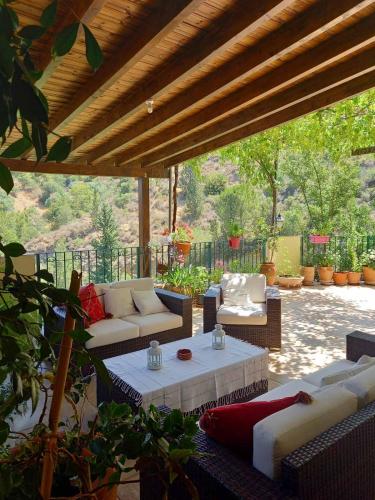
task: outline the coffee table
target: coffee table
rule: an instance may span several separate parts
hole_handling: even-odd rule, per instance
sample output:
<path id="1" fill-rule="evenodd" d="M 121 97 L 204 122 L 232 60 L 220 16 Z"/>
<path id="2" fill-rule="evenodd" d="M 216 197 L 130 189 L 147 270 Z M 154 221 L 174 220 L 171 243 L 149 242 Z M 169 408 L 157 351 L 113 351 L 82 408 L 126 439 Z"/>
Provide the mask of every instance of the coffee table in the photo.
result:
<path id="1" fill-rule="evenodd" d="M 146 349 L 103 360 L 114 384 L 110 389 L 98 379 L 98 403 L 105 401 L 127 402 L 134 408 L 148 408 L 150 404 L 157 406 L 165 405 L 172 409 L 177 408 L 186 413 L 201 413 L 212 407 L 251 399 L 257 395 L 266 392 L 268 387 L 268 350 L 250 344 L 226 335 L 226 346 L 224 350 L 214 350 L 211 346 L 211 334 L 203 334 L 162 345 L 163 357 L 163 367 L 156 371 L 147 369 L 147 353 Z M 192 350 L 192 360 L 180 361 L 175 354 L 179 348 L 187 348 Z"/>

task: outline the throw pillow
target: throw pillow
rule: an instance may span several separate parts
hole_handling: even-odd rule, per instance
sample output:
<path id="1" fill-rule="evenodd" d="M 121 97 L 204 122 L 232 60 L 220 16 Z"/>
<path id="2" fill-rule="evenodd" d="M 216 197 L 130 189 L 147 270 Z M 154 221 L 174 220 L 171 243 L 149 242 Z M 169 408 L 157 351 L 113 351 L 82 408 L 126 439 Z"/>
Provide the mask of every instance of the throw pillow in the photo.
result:
<path id="1" fill-rule="evenodd" d="M 134 314 L 136 314 L 136 309 L 135 309 L 130 289 L 126 288 L 118 288 L 114 289 L 110 288 L 110 289 L 106 291 L 104 298 L 105 304 L 105 310 L 112 315 L 113 318 L 119 318 Z"/>
<path id="2" fill-rule="evenodd" d="M 105 312 L 96 292 L 95 285 L 91 283 L 87 285 L 80 288 L 79 293 L 79 300 L 80 298 L 82 308 L 85 312 L 87 314 L 87 318 L 84 319 L 84 327 L 86 328 L 95 323 L 105 318 Z"/>
<path id="3" fill-rule="evenodd" d="M 312 400 L 311 396 L 301 391 L 294 396 L 286 397 L 281 399 L 269 401 L 253 401 L 228 405 L 207 410 L 201 417 L 199 421 L 201 429 L 205 431 L 209 437 L 226 446 L 233 449 L 238 452 L 250 455 L 252 451 L 253 435 L 253 428 L 255 424 L 267 417 L 296 403 L 309 404 Z"/>
<path id="4" fill-rule="evenodd" d="M 153 289 L 151 290 L 139 291 L 133 290 L 131 291 L 134 302 L 137 308 L 142 316 L 158 313 L 164 312 L 168 312 L 169 310 L 163 303 L 159 298 Z"/>

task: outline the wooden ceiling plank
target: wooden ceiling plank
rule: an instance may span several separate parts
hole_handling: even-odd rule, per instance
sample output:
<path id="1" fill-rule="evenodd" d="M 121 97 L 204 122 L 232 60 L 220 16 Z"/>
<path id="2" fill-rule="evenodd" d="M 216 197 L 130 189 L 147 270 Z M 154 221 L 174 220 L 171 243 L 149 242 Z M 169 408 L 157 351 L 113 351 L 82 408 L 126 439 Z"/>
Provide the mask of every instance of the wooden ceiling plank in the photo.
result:
<path id="1" fill-rule="evenodd" d="M 3 158 L 1 162 L 5 165 L 12 171 L 48 174 L 75 175 L 101 176 L 118 177 L 133 177 L 166 178 L 170 177 L 165 169 L 161 167 L 146 169 L 142 169 L 140 166 L 136 167 L 127 168 L 103 166 L 99 165 L 76 164 L 56 162 L 42 162 L 36 163 L 35 161 L 18 159 L 7 159 Z"/>
<path id="2" fill-rule="evenodd" d="M 93 149 L 87 156 L 88 161 L 96 161 L 122 147 L 128 142 L 149 132 L 155 127 L 174 117 L 196 103 L 220 90 L 229 86 L 268 64 L 299 45 L 304 41 L 311 39 L 322 31 L 338 23 L 346 16 L 352 15 L 372 3 L 373 0 L 342 0 L 338 2 L 326 2 L 326 0 L 320 0 L 304 12 L 263 38 L 258 42 L 211 73 L 202 80 L 198 81 L 159 108 L 155 109 L 154 113 L 143 118 L 134 123 L 130 129 L 117 134 L 101 145 Z"/>
<path id="3" fill-rule="evenodd" d="M 66 105 L 51 119 L 50 126 L 51 130 L 58 130 L 80 113 L 92 102 L 102 94 L 125 73 L 140 60 L 187 16 L 194 11 L 203 0 L 175 0 L 171 2 L 159 1 L 158 5 L 149 16 L 135 32 L 132 38 L 124 40 L 123 46 L 118 48 L 115 54 L 101 66 L 95 74 L 75 95 L 68 105 Z"/>
<path id="4" fill-rule="evenodd" d="M 254 2 L 250 9 L 248 0 L 238 0 L 235 7 L 234 11 L 228 19 L 228 13 L 223 15 L 221 20 L 215 23 L 214 29 L 202 36 L 198 36 L 185 46 L 181 48 L 158 74 L 156 78 L 146 84 L 137 85 L 137 91 L 126 96 L 121 96 L 112 107 L 111 113 L 98 123 L 93 123 L 74 138 L 74 150 L 86 143 L 90 143 L 103 135 L 107 130 L 137 111 L 151 96 L 155 99 L 179 81 L 186 78 L 204 64 L 210 58 L 223 52 L 229 47 L 242 39 L 262 24 L 268 17 L 276 14 L 293 3 L 293 0 L 265 0 L 261 2 Z"/>
<path id="5" fill-rule="evenodd" d="M 348 59 L 293 86 L 277 93 L 228 116 L 194 132 L 152 153 L 140 158 L 137 162 L 145 166 L 150 166 L 161 160 L 177 154 L 194 146 L 207 141 L 266 116 L 291 105 L 309 98 L 313 95 L 322 91 L 375 69 L 375 45 L 369 49 Z"/>
<path id="6" fill-rule="evenodd" d="M 375 71 L 372 71 L 319 94 L 299 103 L 277 112 L 267 117 L 240 128 L 176 155 L 166 160 L 163 160 L 152 166 L 155 168 L 164 167 L 166 169 L 178 164 L 218 149 L 266 130 L 327 107 L 345 99 L 352 97 L 374 87 L 375 75 Z"/>
<path id="7" fill-rule="evenodd" d="M 140 157 L 146 152 L 149 153 L 185 134 L 192 132 L 193 130 L 234 110 L 238 107 L 278 90 L 306 76 L 310 73 L 349 55 L 349 54 L 375 42 L 375 14 L 357 23 L 346 30 L 335 35 L 313 48 L 303 53 L 279 67 L 219 100 L 168 128 L 117 155 L 116 162 L 122 164 Z"/>

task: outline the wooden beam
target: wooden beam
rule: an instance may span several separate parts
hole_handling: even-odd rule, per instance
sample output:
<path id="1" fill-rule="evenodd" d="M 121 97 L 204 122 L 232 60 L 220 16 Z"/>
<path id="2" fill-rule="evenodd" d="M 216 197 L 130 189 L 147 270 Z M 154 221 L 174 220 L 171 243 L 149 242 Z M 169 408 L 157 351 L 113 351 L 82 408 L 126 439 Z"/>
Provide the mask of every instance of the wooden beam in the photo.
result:
<path id="1" fill-rule="evenodd" d="M 120 164 L 139 158 L 146 152 L 150 152 L 172 141 L 177 137 L 181 137 L 199 127 L 207 124 L 211 121 L 224 116 L 244 104 L 253 102 L 285 87 L 315 71 L 344 57 L 375 41 L 375 12 L 374 14 L 357 23 L 348 29 L 333 36 L 317 46 L 303 53 L 279 67 L 219 100 L 210 105 L 167 128 L 136 145 L 116 155 L 116 162 Z"/>
<path id="2" fill-rule="evenodd" d="M 52 49 L 56 34 L 63 30 L 67 26 L 79 20 L 85 24 L 89 24 L 94 17 L 98 14 L 107 0 L 71 0 L 67 2 L 67 12 L 65 16 L 60 18 L 54 26 L 52 30 L 48 31 L 41 41 L 45 41 L 46 45 L 40 57 L 34 60 L 37 68 L 43 72 L 42 76 L 37 82 L 37 86 L 41 88 L 54 71 L 55 71 L 63 58 L 52 58 Z"/>
<path id="3" fill-rule="evenodd" d="M 375 70 L 375 46 L 359 54 L 354 54 L 351 58 L 309 78 L 289 88 L 248 106 L 228 116 L 194 132 L 136 160 L 138 164 L 149 167 L 161 160 L 169 157 L 231 131 L 236 129 L 291 105 L 309 98 L 314 95 L 360 75 Z M 131 166 L 131 162 L 122 166 Z"/>
<path id="4" fill-rule="evenodd" d="M 240 80 L 282 56 L 305 41 L 310 40 L 324 29 L 326 30 L 338 23 L 346 16 L 352 15 L 373 1 L 367 0 L 359 2 L 355 0 L 343 0 L 339 2 L 329 2 L 321 0 L 298 16 L 263 38 L 257 43 L 212 72 L 202 80 L 198 81 L 159 108 L 152 114 L 138 120 L 128 129 L 117 134 L 103 144 L 93 149 L 85 158 L 89 161 L 95 161 L 104 156 L 112 153 L 133 139 L 138 138 L 182 112 L 191 106 L 215 93 Z"/>
<path id="5" fill-rule="evenodd" d="M 224 52 L 229 46 L 234 44 L 259 27 L 267 18 L 275 15 L 293 3 L 293 0 L 264 0 L 260 2 L 254 2 L 250 7 L 248 0 L 238 0 L 231 8 L 231 14 L 225 12 L 221 18 L 215 22 L 213 29 L 203 35 L 199 35 L 170 58 L 154 80 L 138 83 L 126 95 L 119 98 L 112 107 L 111 112 L 106 114 L 100 121 L 92 123 L 75 136 L 73 148 L 77 149 L 83 144 L 87 145 L 104 135 L 108 130 L 144 107 L 145 101 L 151 97 L 156 98 L 178 82 L 186 78 L 203 65 L 211 58 Z"/>
<path id="6" fill-rule="evenodd" d="M 255 134 L 282 124 L 320 109 L 328 107 L 338 102 L 370 89 L 374 87 L 375 79 L 375 71 L 372 71 L 319 94 L 267 117 L 254 122 L 209 141 L 178 154 L 172 157 L 155 164 L 153 168 L 160 167 L 169 168 L 173 166 L 218 149 L 251 136 Z"/>
<path id="7" fill-rule="evenodd" d="M 80 113 L 111 86 L 132 67 L 139 61 L 187 16 L 192 13 L 203 0 L 175 0 L 171 3 L 164 0 L 159 0 L 157 5 L 149 16 L 135 32 L 132 37 L 127 37 L 122 46 L 117 49 L 114 55 L 105 62 L 98 70 L 75 95 L 68 105 L 64 105 L 56 115 L 50 121 L 50 130 L 58 130 Z"/>
<path id="8" fill-rule="evenodd" d="M 168 178 L 168 173 L 162 168 L 141 169 L 141 166 L 128 168 L 104 165 L 95 165 L 78 164 L 51 162 L 42 162 L 36 163 L 35 161 L 27 160 L 9 159 L 1 158 L 1 162 L 13 171 L 49 174 L 78 175 L 117 177 Z"/>
<path id="9" fill-rule="evenodd" d="M 143 251 L 143 255 L 140 256 L 140 277 L 146 277 L 150 276 L 150 254 L 149 250 L 150 236 L 150 207 L 149 184 L 149 178 L 138 178 L 138 203 L 139 225 L 139 246 Z"/>

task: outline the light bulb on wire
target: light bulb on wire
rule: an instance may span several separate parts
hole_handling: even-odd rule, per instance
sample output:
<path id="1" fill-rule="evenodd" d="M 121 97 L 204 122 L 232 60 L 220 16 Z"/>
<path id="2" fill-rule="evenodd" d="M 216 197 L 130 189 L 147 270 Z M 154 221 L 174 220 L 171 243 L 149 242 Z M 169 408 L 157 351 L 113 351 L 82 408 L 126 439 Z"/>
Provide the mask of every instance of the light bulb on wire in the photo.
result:
<path id="1" fill-rule="evenodd" d="M 147 111 L 150 114 L 152 114 L 153 110 L 153 106 L 154 102 L 152 98 L 146 101 Z"/>

